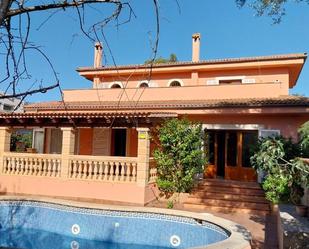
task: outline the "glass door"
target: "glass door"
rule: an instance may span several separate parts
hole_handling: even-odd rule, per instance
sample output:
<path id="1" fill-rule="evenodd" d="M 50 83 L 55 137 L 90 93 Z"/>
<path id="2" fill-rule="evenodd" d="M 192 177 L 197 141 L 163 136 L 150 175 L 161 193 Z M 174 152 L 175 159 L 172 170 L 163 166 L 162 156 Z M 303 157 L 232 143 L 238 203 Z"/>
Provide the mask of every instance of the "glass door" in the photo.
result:
<path id="1" fill-rule="evenodd" d="M 240 180 L 247 181 L 256 181 L 257 177 L 256 172 L 251 166 L 250 160 L 251 156 L 253 156 L 256 150 L 258 139 L 258 132 L 256 131 L 241 131 L 240 134 L 241 152 L 240 159 L 241 157 L 240 164 Z"/>
<path id="2" fill-rule="evenodd" d="M 226 131 L 225 142 L 225 179 L 236 180 L 240 179 L 239 178 L 239 170 L 238 165 L 239 165 L 238 161 L 239 157 L 238 158 L 239 146 L 239 133 L 236 131 Z"/>

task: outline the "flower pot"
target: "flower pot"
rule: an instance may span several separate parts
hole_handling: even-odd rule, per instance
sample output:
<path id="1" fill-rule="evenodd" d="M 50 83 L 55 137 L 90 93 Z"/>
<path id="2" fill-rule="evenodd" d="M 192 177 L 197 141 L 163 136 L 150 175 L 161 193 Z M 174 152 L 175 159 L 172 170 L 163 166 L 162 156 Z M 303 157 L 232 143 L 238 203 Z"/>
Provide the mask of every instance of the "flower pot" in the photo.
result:
<path id="1" fill-rule="evenodd" d="M 277 204 L 271 203 L 271 213 L 273 214 L 277 214 L 279 211 L 279 205 Z"/>
<path id="2" fill-rule="evenodd" d="M 299 216 L 304 217 L 306 216 L 307 212 L 307 207 L 303 205 L 296 205 L 296 212 Z"/>

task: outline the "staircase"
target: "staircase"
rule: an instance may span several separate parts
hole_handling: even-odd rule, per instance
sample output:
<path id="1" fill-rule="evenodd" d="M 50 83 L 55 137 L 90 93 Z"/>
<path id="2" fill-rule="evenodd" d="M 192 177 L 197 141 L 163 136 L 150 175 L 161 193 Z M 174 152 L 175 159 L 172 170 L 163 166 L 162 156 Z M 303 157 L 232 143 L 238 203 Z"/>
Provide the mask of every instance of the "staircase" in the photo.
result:
<path id="1" fill-rule="evenodd" d="M 211 210 L 217 212 L 224 212 L 228 213 L 233 212 L 237 212 L 253 214 L 269 214 L 270 210 L 269 202 L 265 198 L 264 192 L 258 183 L 233 181 L 216 179 L 207 179 L 200 182 L 196 189 L 190 194 L 184 205 L 185 209 L 204 210 Z"/>

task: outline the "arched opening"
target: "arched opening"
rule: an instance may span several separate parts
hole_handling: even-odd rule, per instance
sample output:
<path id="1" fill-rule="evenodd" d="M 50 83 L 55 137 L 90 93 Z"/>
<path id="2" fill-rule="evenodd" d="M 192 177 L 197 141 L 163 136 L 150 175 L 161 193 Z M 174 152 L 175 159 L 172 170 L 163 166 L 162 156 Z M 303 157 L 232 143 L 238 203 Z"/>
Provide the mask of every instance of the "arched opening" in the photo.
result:
<path id="1" fill-rule="evenodd" d="M 149 84 L 145 82 L 142 82 L 139 86 L 140 88 L 144 88 L 149 87 Z"/>
<path id="2" fill-rule="evenodd" d="M 172 87 L 181 87 L 182 85 L 179 81 L 175 80 L 171 82 L 170 82 L 169 86 Z"/>
<path id="3" fill-rule="evenodd" d="M 109 88 L 121 88 L 121 85 L 117 83 L 115 83 Z"/>

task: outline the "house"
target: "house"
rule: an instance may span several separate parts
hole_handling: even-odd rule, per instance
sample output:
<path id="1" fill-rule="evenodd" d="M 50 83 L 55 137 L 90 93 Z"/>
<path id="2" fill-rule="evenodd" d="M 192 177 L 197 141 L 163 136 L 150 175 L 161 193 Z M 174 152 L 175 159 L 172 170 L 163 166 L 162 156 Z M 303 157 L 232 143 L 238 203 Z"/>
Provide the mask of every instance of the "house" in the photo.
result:
<path id="1" fill-rule="evenodd" d="M 149 65 L 145 64 L 139 65 L 109 66 L 102 65 L 102 45 L 96 42 L 94 52 L 94 66 L 77 68 L 77 73 L 91 81 L 94 86 L 90 89 L 64 90 L 64 101 L 44 102 L 26 105 L 23 113 L 1 114 L 0 119 L 0 192 L 35 195 L 44 195 L 69 198 L 98 199 L 135 203 L 143 205 L 153 199 L 157 190 L 155 185 L 156 169 L 151 154 L 153 147 L 149 134 L 150 128 L 156 126 L 169 118 L 180 118 L 185 117 L 202 123 L 204 131 L 208 134 L 205 144 L 209 153 L 209 164 L 204 176 L 242 181 L 256 181 L 256 173 L 250 166 L 251 145 L 257 141 L 258 137 L 279 134 L 297 140 L 297 128 L 309 119 L 309 97 L 289 96 L 289 90 L 295 86 L 307 57 L 305 53 L 242 58 L 207 60 L 200 60 L 200 35 L 195 33 L 192 37 L 192 61 Z M 10 152 L 10 134 L 17 128 L 33 128 L 34 145 L 39 153 L 20 153 Z"/>
<path id="2" fill-rule="evenodd" d="M 24 103 L 18 98 L 3 98 L 1 99 L 0 100 L 0 112 L 13 112 L 13 111 L 17 112 L 21 112 L 23 111 L 23 107 Z M 6 96 L 4 92 L 0 92 L 0 97 Z"/>

